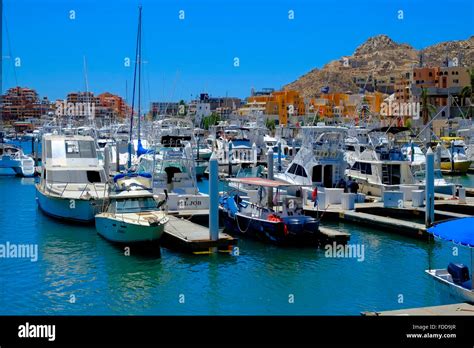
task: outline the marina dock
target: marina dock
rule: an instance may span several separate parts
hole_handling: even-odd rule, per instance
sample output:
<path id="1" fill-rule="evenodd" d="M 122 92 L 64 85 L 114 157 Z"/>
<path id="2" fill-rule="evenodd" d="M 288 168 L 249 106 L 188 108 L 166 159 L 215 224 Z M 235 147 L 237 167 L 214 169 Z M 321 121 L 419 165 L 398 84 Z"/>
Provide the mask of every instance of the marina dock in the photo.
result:
<path id="1" fill-rule="evenodd" d="M 343 209 L 342 204 L 332 204 L 328 205 L 326 210 L 319 209 L 319 211 L 313 207 L 312 201 L 304 206 L 305 214 L 315 217 L 318 216 L 323 220 L 331 220 L 359 224 L 376 229 L 422 239 L 429 238 L 424 221 L 425 211 L 425 207 L 413 207 L 412 201 L 405 201 L 403 208 L 394 208 L 384 207 L 384 202 L 377 202 L 356 203 L 353 210 Z M 465 204 L 460 204 L 458 200 L 443 199 L 435 200 L 435 222 L 474 215 L 474 199 L 468 197 Z"/>
<path id="2" fill-rule="evenodd" d="M 443 305 L 435 306 L 414 308 L 395 310 L 391 310 L 378 312 L 372 311 L 362 312 L 361 315 L 364 316 L 439 316 L 474 316 L 474 305 L 467 303 L 458 303 L 456 304 Z"/>
<path id="3" fill-rule="evenodd" d="M 350 233 L 339 231 L 334 229 L 321 226 L 319 226 L 320 242 L 322 245 L 330 243 L 335 242 L 339 244 L 343 244 L 347 243 L 350 239 Z"/>
<path id="4" fill-rule="evenodd" d="M 165 226 L 165 230 L 161 240 L 162 245 L 167 248 L 185 252 L 190 252 L 194 254 L 208 254 L 212 248 L 217 248 L 219 252 L 230 252 L 233 246 L 237 245 L 237 239 L 225 233 L 219 232 L 218 238 L 217 242 L 210 239 L 209 229 L 203 226 L 194 223 L 188 220 L 179 218 L 174 216 L 169 216 L 169 221 Z"/>

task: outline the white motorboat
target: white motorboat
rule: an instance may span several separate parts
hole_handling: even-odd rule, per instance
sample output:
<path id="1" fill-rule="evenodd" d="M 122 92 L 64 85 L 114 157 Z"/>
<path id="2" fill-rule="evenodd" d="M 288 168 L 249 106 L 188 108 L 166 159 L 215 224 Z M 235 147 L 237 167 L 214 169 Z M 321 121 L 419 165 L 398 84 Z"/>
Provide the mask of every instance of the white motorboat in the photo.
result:
<path id="1" fill-rule="evenodd" d="M 89 136 L 73 135 L 69 136 L 59 135 L 44 135 L 42 139 L 42 170 L 40 182 L 36 184 L 36 195 L 38 204 L 41 210 L 48 215 L 58 218 L 84 222 L 92 222 L 107 193 L 107 177 L 103 166 L 99 165 L 96 148 L 95 140 Z"/>
<path id="2" fill-rule="evenodd" d="M 471 230 L 474 223 L 474 217 L 467 217 L 458 219 L 450 220 L 436 224 L 428 229 L 428 232 L 432 234 L 436 237 L 445 240 L 470 248 L 471 258 L 471 274 L 469 274 L 469 269 L 466 265 L 459 263 L 450 263 L 446 269 L 429 269 L 425 271 L 435 282 L 439 292 L 444 298 L 448 297 L 452 301 L 462 301 L 474 303 L 473 271 L 474 267 L 473 249 L 474 247 L 474 235 Z"/>
<path id="3" fill-rule="evenodd" d="M 156 204 L 151 188 L 151 175 L 138 174 L 132 175 L 126 175 L 120 174 L 114 177 L 114 189 L 109 195 L 103 212 L 96 215 L 95 220 L 97 232 L 106 239 L 115 243 L 145 243 L 158 241 L 161 237 L 164 231 L 164 226 L 168 222 L 168 218 L 165 212 L 159 209 L 160 203 Z"/>
<path id="4" fill-rule="evenodd" d="M 23 151 L 20 147 L 15 146 L 11 144 L 4 143 L 0 143 L 0 168 L 8 168 L 13 170 L 17 176 L 30 177 L 34 176 L 35 172 L 35 163 L 32 157 L 25 155 Z"/>

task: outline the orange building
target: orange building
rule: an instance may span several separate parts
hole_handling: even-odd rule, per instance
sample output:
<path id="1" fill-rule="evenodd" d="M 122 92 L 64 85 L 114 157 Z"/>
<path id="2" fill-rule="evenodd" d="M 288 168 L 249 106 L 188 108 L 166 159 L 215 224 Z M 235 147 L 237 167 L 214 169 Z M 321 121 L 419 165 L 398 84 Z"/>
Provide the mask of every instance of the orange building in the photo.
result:
<path id="1" fill-rule="evenodd" d="M 129 110 L 127 105 L 123 99 L 122 97 L 112 94 L 108 92 L 106 92 L 96 96 L 99 101 L 99 105 L 104 107 L 109 108 L 118 116 L 122 118 L 126 116 Z"/>
<path id="2" fill-rule="evenodd" d="M 299 95 L 299 92 L 291 90 L 285 90 L 283 91 L 277 91 L 262 95 L 254 95 L 247 98 L 247 105 L 257 105 L 261 107 L 266 115 L 278 115 L 280 125 L 281 124 L 288 124 L 289 118 L 296 116 L 305 115 L 305 107 L 304 98 Z"/>

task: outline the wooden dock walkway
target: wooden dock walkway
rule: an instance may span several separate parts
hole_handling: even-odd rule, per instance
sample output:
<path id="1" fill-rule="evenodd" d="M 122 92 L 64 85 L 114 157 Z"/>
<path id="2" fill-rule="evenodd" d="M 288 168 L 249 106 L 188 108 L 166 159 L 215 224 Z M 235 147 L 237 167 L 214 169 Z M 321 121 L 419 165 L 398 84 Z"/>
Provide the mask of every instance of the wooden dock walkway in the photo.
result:
<path id="1" fill-rule="evenodd" d="M 165 230 L 161 240 L 162 245 L 168 248 L 186 252 L 190 252 L 196 254 L 206 254 L 210 253 L 212 248 L 216 247 L 219 252 L 230 252 L 237 243 L 237 239 L 225 233 L 220 232 L 218 241 L 211 241 L 208 228 L 185 219 L 181 219 L 174 216 L 169 216 L 169 221 L 165 226 Z"/>
<path id="2" fill-rule="evenodd" d="M 414 308 L 396 310 L 392 310 L 377 312 L 372 311 L 362 312 L 361 315 L 364 316 L 431 316 L 435 316 L 439 315 L 444 316 L 474 316 L 474 305 L 467 303 L 456 303 L 458 304 L 441 305 L 437 306 Z"/>

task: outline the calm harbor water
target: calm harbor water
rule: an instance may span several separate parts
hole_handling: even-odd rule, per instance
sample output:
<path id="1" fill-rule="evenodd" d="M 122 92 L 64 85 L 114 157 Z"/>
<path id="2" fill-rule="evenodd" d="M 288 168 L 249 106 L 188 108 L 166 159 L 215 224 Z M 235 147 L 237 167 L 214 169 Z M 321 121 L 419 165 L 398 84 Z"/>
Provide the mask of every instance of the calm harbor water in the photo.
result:
<path id="1" fill-rule="evenodd" d="M 353 225 L 333 224 L 337 228 L 352 233 L 350 244 L 364 244 L 365 258 L 361 263 L 355 259 L 342 259 L 325 257 L 325 251 L 312 248 L 279 248 L 244 239 L 239 240 L 240 256 L 219 255 L 203 256 L 182 254 L 162 248 L 161 257 L 125 256 L 122 249 L 112 245 L 97 235 L 94 227 L 61 223 L 44 215 L 38 210 L 35 200 L 35 179 L 1 175 L 0 180 L 0 243 L 38 244 L 38 262 L 32 262 L 28 259 L 0 258 L 0 314 L 13 315 L 28 314 L 57 315 L 80 314 L 167 315 L 206 314 L 227 315 L 266 315 L 273 314 L 292 315 L 333 314 L 358 315 L 361 311 L 395 309 L 442 304 L 431 280 L 424 273 L 430 261 L 434 267 L 445 267 L 450 260 L 469 263 L 468 251 L 460 247 L 458 256 L 452 256 L 452 244 L 445 242 L 429 243 Z M 207 190 L 207 182 L 201 182 L 202 190 Z M 289 303 L 290 294 L 294 296 L 294 303 Z"/>

